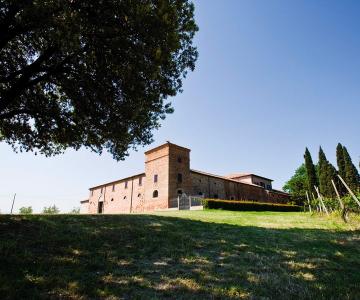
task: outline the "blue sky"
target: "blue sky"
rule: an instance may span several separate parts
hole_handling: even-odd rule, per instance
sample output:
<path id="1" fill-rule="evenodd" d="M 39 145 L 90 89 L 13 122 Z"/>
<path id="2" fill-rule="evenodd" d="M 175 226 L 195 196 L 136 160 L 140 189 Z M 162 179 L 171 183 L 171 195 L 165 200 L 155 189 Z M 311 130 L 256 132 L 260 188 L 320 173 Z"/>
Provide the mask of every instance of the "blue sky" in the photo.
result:
<path id="1" fill-rule="evenodd" d="M 275 187 L 280 189 L 302 162 L 303 151 L 307 145 L 316 161 L 318 146 L 322 145 L 330 161 L 335 162 L 335 148 L 338 142 L 345 144 L 357 166 L 360 155 L 359 123 L 360 101 L 360 1 L 303 0 L 299 1 L 273 0 L 231 0 L 221 1 L 195 0 L 197 22 L 200 28 L 195 41 L 200 54 L 196 69 L 184 82 L 184 92 L 171 100 L 175 109 L 174 114 L 168 116 L 159 130 L 154 132 L 155 142 L 150 146 L 133 151 L 125 161 L 117 162 L 107 154 L 99 156 L 86 150 L 68 151 L 63 155 L 51 158 L 26 154 L 15 154 L 7 144 L 0 144 L 0 210 L 4 213 L 10 211 L 12 195 L 17 192 L 16 212 L 20 206 L 31 206 L 38 212 L 45 206 L 55 204 L 64 212 L 79 205 L 79 200 L 87 198 L 89 186 L 121 178 L 143 170 L 144 165 L 144 151 L 167 140 L 191 148 L 191 167 L 218 174 L 249 171 L 273 178 Z"/>

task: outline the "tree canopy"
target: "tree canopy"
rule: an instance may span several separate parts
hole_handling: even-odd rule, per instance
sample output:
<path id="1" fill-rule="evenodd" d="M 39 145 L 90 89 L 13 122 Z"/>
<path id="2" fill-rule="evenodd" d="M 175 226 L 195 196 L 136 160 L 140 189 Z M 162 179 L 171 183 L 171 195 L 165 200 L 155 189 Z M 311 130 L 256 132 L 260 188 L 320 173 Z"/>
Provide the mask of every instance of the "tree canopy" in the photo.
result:
<path id="1" fill-rule="evenodd" d="M 90 1 L 86 0 L 67 1 L 0 0 L 0 140 L 7 142 L 17 151 L 38 151 L 46 155 L 58 154 L 67 148 L 78 149 L 83 146 L 100 154 L 105 148 L 116 159 L 124 159 L 129 148 L 147 144 L 152 141 L 152 130 L 159 127 L 159 121 L 172 111 L 171 103 L 166 99 L 181 91 L 183 79 L 189 70 L 193 70 L 198 53 L 193 44 L 193 36 L 198 29 L 194 19 L 194 6 L 189 0 L 149 0 L 145 1 L 115 0 Z"/>
<path id="2" fill-rule="evenodd" d="M 292 198 L 299 204 L 302 204 L 304 199 L 306 199 L 306 191 L 308 191 L 308 182 L 307 171 L 304 163 L 298 168 L 297 168 L 294 175 L 293 175 L 289 181 L 287 181 L 283 188 L 283 190 L 291 194 Z"/>
<path id="3" fill-rule="evenodd" d="M 333 165 L 328 161 L 324 152 L 322 148 L 320 146 L 319 153 L 319 189 L 321 194 L 326 197 L 335 197 L 336 195 L 334 188 L 333 188 L 331 180 L 334 180 L 334 182 L 338 182 L 337 177 L 337 171 Z"/>
<path id="4" fill-rule="evenodd" d="M 316 169 L 311 156 L 310 151 L 306 147 L 304 156 L 307 182 L 307 189 L 309 193 L 309 196 L 316 195 L 316 192 L 314 186 L 318 186 L 318 177 L 316 171 Z"/>

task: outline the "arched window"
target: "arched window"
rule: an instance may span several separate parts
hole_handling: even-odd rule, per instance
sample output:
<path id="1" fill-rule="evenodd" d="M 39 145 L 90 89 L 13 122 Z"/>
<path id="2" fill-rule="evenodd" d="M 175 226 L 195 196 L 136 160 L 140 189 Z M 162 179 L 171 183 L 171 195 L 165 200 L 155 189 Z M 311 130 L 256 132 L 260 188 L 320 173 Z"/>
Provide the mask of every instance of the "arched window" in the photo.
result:
<path id="1" fill-rule="evenodd" d="M 153 193 L 153 198 L 157 198 L 158 196 L 158 190 L 154 190 Z"/>

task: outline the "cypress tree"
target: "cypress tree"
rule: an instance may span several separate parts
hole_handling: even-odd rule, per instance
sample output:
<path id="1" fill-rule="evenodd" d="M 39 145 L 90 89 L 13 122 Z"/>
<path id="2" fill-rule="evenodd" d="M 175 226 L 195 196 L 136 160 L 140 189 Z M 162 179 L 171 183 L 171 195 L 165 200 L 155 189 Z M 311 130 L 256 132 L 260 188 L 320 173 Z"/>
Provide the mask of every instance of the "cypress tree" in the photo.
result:
<path id="1" fill-rule="evenodd" d="M 316 193 L 314 186 L 318 186 L 318 178 L 316 172 L 315 166 L 314 166 L 312 158 L 308 148 L 306 148 L 304 156 L 305 161 L 305 165 L 307 177 L 307 185 L 308 190 L 310 193 L 310 195 L 313 194 L 315 195 Z"/>
<path id="2" fill-rule="evenodd" d="M 359 190 L 360 186 L 360 177 L 358 172 L 355 166 L 352 162 L 351 158 L 345 146 L 343 148 L 343 153 L 345 165 L 345 174 L 343 178 L 347 184 L 354 192 Z"/>
<path id="3" fill-rule="evenodd" d="M 324 152 L 320 146 L 319 153 L 319 186 L 320 192 L 323 196 L 328 197 L 333 197 L 336 195 L 331 181 L 332 179 L 336 181 L 336 178 L 337 172 L 335 168 L 327 159 Z"/>
<path id="4" fill-rule="evenodd" d="M 343 146 L 342 147 L 341 143 L 338 143 L 336 150 L 336 154 L 338 170 L 339 175 L 345 180 L 346 176 L 345 165 L 344 153 Z M 340 194 L 340 195 L 344 195 L 348 192 L 347 191 L 343 184 L 338 184 L 337 187 Z"/>

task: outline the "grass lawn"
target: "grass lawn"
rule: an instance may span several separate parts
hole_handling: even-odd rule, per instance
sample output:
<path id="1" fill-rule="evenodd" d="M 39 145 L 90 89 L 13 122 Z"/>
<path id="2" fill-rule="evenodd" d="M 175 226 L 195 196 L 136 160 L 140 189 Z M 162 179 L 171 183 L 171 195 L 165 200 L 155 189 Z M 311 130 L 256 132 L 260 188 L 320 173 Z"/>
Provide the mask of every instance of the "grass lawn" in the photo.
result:
<path id="1" fill-rule="evenodd" d="M 182 211 L 144 215 L 66 215 L 0 216 L 0 299 L 158 299 L 233 299 L 237 298 L 252 299 L 360 299 L 360 219 L 346 226 L 339 218 L 311 216 L 304 213 L 204 211 Z"/>

